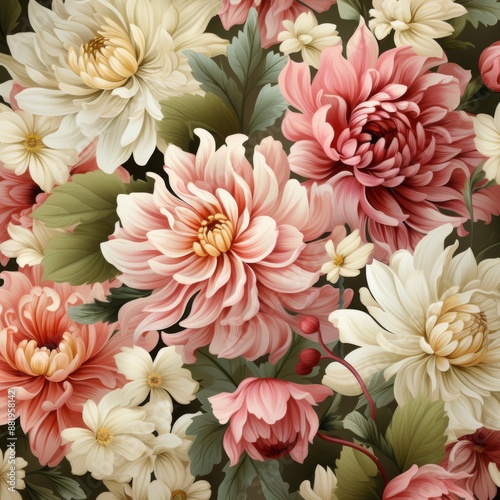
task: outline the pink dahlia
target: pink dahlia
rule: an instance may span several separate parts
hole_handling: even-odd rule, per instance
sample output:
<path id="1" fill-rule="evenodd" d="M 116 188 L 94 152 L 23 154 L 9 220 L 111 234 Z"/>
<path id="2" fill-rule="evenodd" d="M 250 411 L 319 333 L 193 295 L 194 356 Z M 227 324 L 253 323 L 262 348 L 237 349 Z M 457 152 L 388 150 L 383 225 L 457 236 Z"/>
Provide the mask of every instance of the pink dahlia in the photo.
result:
<path id="1" fill-rule="evenodd" d="M 250 377 L 242 381 L 234 393 L 221 393 L 209 398 L 215 416 L 222 425 L 230 422 L 223 439 L 224 448 L 230 459 L 231 465 L 235 465 L 245 450 L 252 459 L 262 461 L 279 458 L 289 454 L 297 462 L 302 463 L 308 454 L 308 442 L 312 442 L 318 430 L 319 420 L 312 406 L 332 395 L 332 391 L 324 386 L 316 384 L 302 385 L 278 379 Z"/>
<path id="2" fill-rule="evenodd" d="M 319 303 L 328 305 L 321 318 L 327 326 L 326 311 L 331 311 L 338 303 L 338 291 L 330 287 L 312 288 L 319 276 L 320 264 L 314 269 L 300 258 L 307 244 L 331 228 L 331 187 L 312 185 L 308 190 L 296 180 L 290 180 L 288 160 L 280 143 L 269 137 L 254 149 L 254 169 L 246 159 L 243 144 L 247 138 L 242 135 L 229 136 L 227 144 L 216 151 L 214 138 L 205 130 L 197 130 L 201 145 L 196 156 L 173 146 L 168 147 L 165 158 L 171 192 L 161 177 L 151 174 L 156 180 L 153 194 L 137 193 L 118 196 L 118 213 L 123 227 L 117 228 L 111 240 L 102 244 L 103 256 L 123 273 L 121 279 L 130 287 L 153 290 L 152 295 L 127 303 L 120 311 L 120 323 L 135 331 L 136 337 L 145 331 L 170 328 L 189 312 L 179 325 L 186 330 L 176 334 L 163 334 L 165 344 L 184 346 L 184 359 L 189 362 L 194 361 L 196 348 L 210 343 L 212 352 L 224 357 L 244 356 L 253 360 L 268 352 L 275 361 L 287 348 L 291 339 L 291 329 L 301 320 L 287 311 L 298 313 Z M 333 339 L 334 330 L 330 327 L 326 332 Z"/>
<path id="3" fill-rule="evenodd" d="M 282 22 L 285 20 L 295 21 L 300 14 L 304 12 L 309 12 L 309 8 L 319 12 L 323 12 L 329 9 L 332 5 L 336 3 L 336 0 L 304 0 L 300 2 L 295 0 L 223 0 L 219 15 L 223 25 L 226 30 L 235 25 L 242 24 L 246 21 L 251 8 L 257 9 L 259 29 L 261 37 L 262 46 L 266 48 L 278 42 L 278 34 L 284 30 Z"/>
<path id="4" fill-rule="evenodd" d="M 457 442 L 449 444 L 446 449 L 447 455 L 445 460 L 441 465 L 450 472 L 464 472 L 469 474 L 470 476 L 467 480 L 468 489 L 473 492 L 477 500 L 491 500 L 495 498 L 500 480 L 500 431 L 489 430 L 484 428 L 480 428 L 473 434 L 462 436 Z"/>
<path id="5" fill-rule="evenodd" d="M 500 92 L 500 41 L 497 41 L 483 50 L 479 59 L 479 70 L 484 84 L 490 89 L 495 92 Z"/>
<path id="6" fill-rule="evenodd" d="M 42 269 L 37 266 L 17 272 L 3 272 L 0 276 L 3 282 L 0 292 L 0 391 L 6 395 L 8 389 L 16 389 L 16 415 L 20 417 L 20 423 L 24 432 L 28 433 L 31 449 L 43 464 L 55 465 L 64 457 L 65 448 L 61 443 L 60 431 L 68 427 L 83 426 L 82 414 L 83 404 L 89 399 L 97 401 L 111 389 L 123 385 L 125 379 L 117 373 L 114 357 L 124 345 L 132 345 L 132 338 L 121 333 L 114 334 L 117 324 L 98 323 L 91 325 L 81 325 L 71 320 L 66 313 L 69 306 L 98 299 L 103 300 L 109 287 L 100 284 L 74 287 L 67 284 L 60 284 L 41 280 Z M 2 398 L 0 425 L 5 425 L 7 421 L 7 398 Z"/>
<path id="7" fill-rule="evenodd" d="M 376 39 L 362 21 L 346 47 L 347 59 L 342 54 L 342 46 L 336 46 L 324 50 L 318 72 L 311 83 L 310 70 L 307 64 L 289 61 L 279 77 L 281 91 L 290 104 L 299 111 L 287 111 L 283 124 L 283 135 L 296 143 L 291 147 L 290 164 L 293 171 L 307 178 L 333 185 L 338 224 L 347 222 L 352 230 L 357 229 L 363 234 L 366 226 L 371 239 L 377 246 L 377 259 L 382 259 L 397 249 L 413 249 L 422 236 L 434 228 L 450 221 L 457 228 L 469 218 L 462 192 L 466 181 L 483 158 L 475 148 L 472 118 L 465 113 L 456 111 L 464 85 L 465 69 L 457 73 L 458 66 L 444 65 L 437 73 L 429 70 L 447 59 L 420 56 L 407 46 L 386 51 L 380 57 Z M 477 192 L 473 197 L 474 217 L 490 221 L 491 213 L 498 213 L 499 186 Z"/>
<path id="8" fill-rule="evenodd" d="M 432 464 L 427 464 L 419 468 L 416 464 L 402 474 L 391 480 L 384 489 L 383 500 L 433 500 L 437 499 L 450 500 L 474 500 L 473 496 L 464 487 L 464 479 L 468 477 L 468 473 L 460 472 L 453 473 L 447 471 L 438 465 Z"/>

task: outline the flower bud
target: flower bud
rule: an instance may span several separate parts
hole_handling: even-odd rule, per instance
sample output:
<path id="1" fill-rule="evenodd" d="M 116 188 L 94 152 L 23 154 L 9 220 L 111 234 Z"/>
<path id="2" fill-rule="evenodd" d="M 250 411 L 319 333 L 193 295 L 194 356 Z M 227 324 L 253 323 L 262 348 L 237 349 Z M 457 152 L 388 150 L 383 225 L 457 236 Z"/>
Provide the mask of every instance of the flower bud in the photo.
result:
<path id="1" fill-rule="evenodd" d="M 302 362 L 298 362 L 295 368 L 296 373 L 301 376 L 309 375 L 312 371 L 313 368 L 314 367 Z"/>
<path id="2" fill-rule="evenodd" d="M 316 349 L 312 348 L 308 348 L 301 351 L 299 357 L 300 361 L 306 365 L 310 366 L 311 368 L 316 366 L 318 363 L 321 357 L 321 353 Z"/>
<path id="3" fill-rule="evenodd" d="M 305 316 L 300 322 L 300 327 L 303 333 L 307 335 L 317 333 L 320 328 L 320 323 L 317 317 L 313 316 Z"/>
<path id="4" fill-rule="evenodd" d="M 484 84 L 491 90 L 496 92 L 500 92 L 500 41 L 498 41 L 483 50 L 479 59 L 479 70 Z"/>

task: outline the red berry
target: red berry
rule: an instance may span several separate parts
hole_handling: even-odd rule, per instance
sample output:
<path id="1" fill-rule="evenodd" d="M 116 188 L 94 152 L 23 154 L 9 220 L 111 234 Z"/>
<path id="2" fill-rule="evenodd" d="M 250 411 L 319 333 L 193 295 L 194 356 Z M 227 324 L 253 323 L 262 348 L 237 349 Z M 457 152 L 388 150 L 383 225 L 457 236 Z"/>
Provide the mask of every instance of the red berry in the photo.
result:
<path id="1" fill-rule="evenodd" d="M 305 364 L 301 362 L 300 362 L 296 364 L 295 370 L 298 375 L 307 375 L 311 373 L 313 368 L 314 367 Z"/>
<path id="2" fill-rule="evenodd" d="M 321 357 L 321 353 L 317 350 L 313 348 L 306 348 L 300 352 L 299 358 L 301 362 L 311 367 L 315 367 L 318 363 Z"/>
<path id="3" fill-rule="evenodd" d="M 301 329 L 304 334 L 313 334 L 317 332 L 320 328 L 320 323 L 317 317 L 313 316 L 305 316 L 300 322 L 300 327 Z"/>

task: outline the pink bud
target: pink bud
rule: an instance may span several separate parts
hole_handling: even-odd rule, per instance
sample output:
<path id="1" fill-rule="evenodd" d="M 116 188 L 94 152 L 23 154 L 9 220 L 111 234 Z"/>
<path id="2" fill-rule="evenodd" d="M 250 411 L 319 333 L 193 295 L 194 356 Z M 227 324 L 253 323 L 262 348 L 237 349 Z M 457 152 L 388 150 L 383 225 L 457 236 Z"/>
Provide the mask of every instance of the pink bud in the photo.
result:
<path id="1" fill-rule="evenodd" d="M 312 371 L 313 367 L 306 364 L 302 362 L 298 362 L 295 368 L 296 373 L 301 376 L 310 374 Z"/>
<path id="2" fill-rule="evenodd" d="M 301 362 L 308 366 L 313 367 L 317 365 L 321 357 L 321 353 L 317 350 L 313 348 L 307 348 L 303 350 L 300 353 L 299 357 Z"/>
<path id="3" fill-rule="evenodd" d="M 317 333 L 320 328 L 320 323 L 317 317 L 313 316 L 305 316 L 300 322 L 300 327 L 303 333 L 307 335 Z"/>
<path id="4" fill-rule="evenodd" d="M 479 59 L 479 70 L 484 84 L 491 90 L 496 92 L 500 92 L 500 41 L 498 41 L 483 50 Z"/>

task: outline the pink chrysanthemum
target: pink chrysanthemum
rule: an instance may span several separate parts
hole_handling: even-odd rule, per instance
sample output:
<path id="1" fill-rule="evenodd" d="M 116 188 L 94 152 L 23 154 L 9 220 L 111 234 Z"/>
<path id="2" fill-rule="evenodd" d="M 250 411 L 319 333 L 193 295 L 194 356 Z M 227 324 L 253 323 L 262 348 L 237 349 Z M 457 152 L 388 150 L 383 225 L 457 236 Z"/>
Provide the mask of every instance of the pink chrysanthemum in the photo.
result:
<path id="1" fill-rule="evenodd" d="M 336 3 L 336 0 L 305 0 L 301 2 L 294 0 L 223 0 L 219 15 L 223 25 L 226 30 L 235 25 L 242 24 L 246 21 L 251 8 L 256 8 L 258 15 L 258 20 L 260 33 L 263 47 L 266 48 L 278 42 L 278 34 L 284 30 L 282 22 L 285 20 L 295 21 L 299 15 L 312 9 L 318 12 L 323 12 L 327 10 Z"/>
<path id="2" fill-rule="evenodd" d="M 497 491 L 497 486 L 500 482 L 500 431 L 489 430 L 485 428 L 480 428 L 473 434 L 462 436 L 457 442 L 449 444 L 446 449 L 447 455 L 445 460 L 441 465 L 446 469 L 452 472 L 464 472 L 470 474 L 467 483 L 469 490 L 473 492 L 477 500 L 490 500 L 495 498 Z"/>
<path id="3" fill-rule="evenodd" d="M 366 226 L 377 251 L 376 258 L 385 259 L 396 249 L 412 249 L 425 233 L 447 222 L 460 227 L 469 217 L 463 194 L 465 182 L 483 158 L 474 147 L 473 119 L 464 112 L 455 112 L 469 74 L 455 65 L 445 64 L 434 73 L 430 69 L 444 63 L 447 59 L 419 56 L 408 46 L 385 51 L 380 57 L 376 39 L 362 21 L 347 45 L 345 58 L 339 45 L 323 51 L 319 70 L 311 84 L 310 70 L 307 64 L 290 61 L 281 73 L 279 79 L 281 91 L 290 104 L 300 112 L 288 111 L 283 122 L 283 135 L 296 143 L 291 147 L 290 164 L 293 171 L 310 179 L 331 184 L 334 189 L 337 224 L 349 223 L 351 230 L 358 229 L 363 234 Z M 499 212 L 498 200 L 500 187 L 496 186 L 474 193 L 473 200 L 475 219 L 490 221 L 491 214 Z"/>
<path id="4" fill-rule="evenodd" d="M 16 389 L 16 416 L 20 416 L 20 423 L 23 431 L 28 433 L 31 449 L 43 464 L 55 465 L 63 458 L 65 450 L 61 443 L 60 431 L 68 427 L 83 425 L 81 414 L 83 405 L 88 398 L 97 401 L 111 389 L 123 385 L 125 379 L 117 373 L 114 355 L 120 352 L 121 347 L 132 344 L 132 337 L 119 333 L 112 336 L 117 324 L 97 323 L 93 325 L 81 325 L 71 320 L 66 313 L 69 306 L 84 302 L 92 302 L 94 298 L 103 300 L 110 287 L 99 284 L 74 287 L 67 284 L 59 284 L 41 280 L 41 268 L 37 266 L 18 272 L 3 272 L 0 276 L 3 281 L 0 293 L 0 390 L 6 395 L 8 389 Z M 5 425 L 7 421 L 7 398 L 3 398 L 0 425 Z"/>
<path id="5" fill-rule="evenodd" d="M 318 430 L 320 420 L 312 407 L 334 393 L 323 385 L 311 384 L 304 386 L 279 379 L 250 377 L 242 381 L 234 393 L 221 393 L 209 398 L 215 416 L 221 424 L 230 423 L 225 433 L 223 443 L 232 465 L 236 464 L 245 450 L 252 459 L 262 461 L 279 458 L 289 453 L 295 461 L 302 463 L 308 454 L 308 442 L 312 442 Z"/>
<path id="6" fill-rule="evenodd" d="M 162 336 L 166 344 L 184 346 L 185 361 L 193 361 L 198 347 L 211 343 L 211 351 L 227 358 L 239 356 L 254 359 L 268 352 L 275 361 L 287 348 L 291 339 L 291 329 L 301 318 L 289 314 L 287 310 L 298 312 L 310 306 L 309 313 L 319 304 L 325 305 L 321 318 L 331 341 L 334 330 L 328 326 L 325 312 L 337 308 L 339 291 L 330 287 L 312 288 L 319 276 L 320 263 L 315 267 L 300 259 L 307 244 L 331 228 L 331 187 L 312 185 L 308 190 L 296 180 L 290 180 L 288 160 L 280 143 L 268 138 L 255 148 L 254 167 L 245 159 L 244 135 L 229 136 L 227 144 L 216 151 L 214 138 L 205 130 L 197 130 L 201 145 L 196 156 L 171 145 L 167 150 L 165 171 L 169 178 L 171 193 L 160 176 L 156 176 L 154 194 L 136 193 L 118 196 L 118 212 L 123 227 L 117 228 L 112 239 L 102 245 L 103 256 L 123 273 L 121 279 L 130 287 L 154 290 L 151 296 L 127 303 L 120 311 L 119 321 L 137 334 L 153 329 L 165 329 L 175 324 L 189 311 L 189 315 L 179 323 L 185 331 Z"/>

